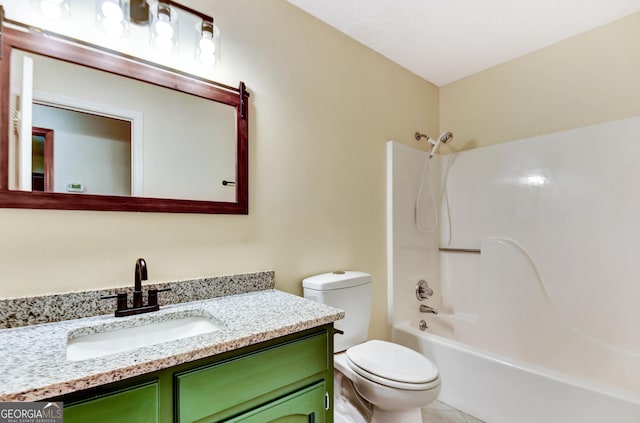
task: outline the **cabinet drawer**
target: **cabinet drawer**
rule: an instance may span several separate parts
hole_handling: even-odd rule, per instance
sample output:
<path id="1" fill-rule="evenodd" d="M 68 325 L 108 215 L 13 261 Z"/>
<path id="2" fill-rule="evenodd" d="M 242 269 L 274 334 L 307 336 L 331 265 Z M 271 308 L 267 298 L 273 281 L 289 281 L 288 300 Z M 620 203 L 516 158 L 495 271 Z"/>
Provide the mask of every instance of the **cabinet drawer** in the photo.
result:
<path id="1" fill-rule="evenodd" d="M 64 408 L 64 423 L 108 423 L 121 422 L 154 423 L 159 422 L 159 390 L 158 381 L 103 395 L 96 398 L 77 403 Z"/>
<path id="2" fill-rule="evenodd" d="M 276 390 L 324 371 L 330 367 L 328 360 L 328 342 L 326 332 L 317 335 L 283 344 L 209 366 L 181 373 L 175 375 L 177 402 L 176 400 L 178 422 L 183 423 L 197 421 Z"/>

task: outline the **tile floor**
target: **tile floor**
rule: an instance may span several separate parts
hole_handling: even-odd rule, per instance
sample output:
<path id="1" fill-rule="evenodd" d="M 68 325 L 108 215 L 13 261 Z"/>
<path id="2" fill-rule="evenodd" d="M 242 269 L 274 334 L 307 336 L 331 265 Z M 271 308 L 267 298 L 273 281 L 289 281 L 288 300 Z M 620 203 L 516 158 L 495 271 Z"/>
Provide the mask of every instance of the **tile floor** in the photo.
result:
<path id="1" fill-rule="evenodd" d="M 422 409 L 422 419 L 423 423 L 483 423 L 482 421 L 472 416 L 465 414 L 460 411 L 441 402 L 437 401 Z"/>

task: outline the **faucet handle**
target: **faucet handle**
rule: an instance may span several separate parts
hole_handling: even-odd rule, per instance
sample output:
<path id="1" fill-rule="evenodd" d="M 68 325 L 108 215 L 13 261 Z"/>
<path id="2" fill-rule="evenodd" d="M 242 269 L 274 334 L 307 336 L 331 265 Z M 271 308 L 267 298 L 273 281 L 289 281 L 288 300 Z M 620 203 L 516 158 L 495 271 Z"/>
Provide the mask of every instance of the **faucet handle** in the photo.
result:
<path id="1" fill-rule="evenodd" d="M 100 300 L 108 299 L 117 298 L 117 311 L 119 311 L 124 310 L 128 308 L 127 301 L 127 294 L 126 292 L 124 293 L 119 293 L 115 295 L 105 296 L 100 297 Z"/>
<path id="2" fill-rule="evenodd" d="M 429 298 L 433 295 L 434 291 L 430 288 L 425 280 L 419 280 L 416 286 L 416 296 L 418 300 L 422 301 Z"/>
<path id="3" fill-rule="evenodd" d="M 158 304 L 158 295 L 156 295 L 160 292 L 164 292 L 169 291 L 172 289 L 170 288 L 165 288 L 163 289 L 149 289 L 148 292 L 148 306 L 154 306 Z"/>

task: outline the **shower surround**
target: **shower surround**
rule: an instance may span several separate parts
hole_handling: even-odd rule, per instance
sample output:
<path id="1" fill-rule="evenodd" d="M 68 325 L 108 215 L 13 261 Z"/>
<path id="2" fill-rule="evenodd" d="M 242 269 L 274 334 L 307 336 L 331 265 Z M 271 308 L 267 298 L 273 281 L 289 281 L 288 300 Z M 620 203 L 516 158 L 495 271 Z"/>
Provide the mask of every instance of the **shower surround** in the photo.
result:
<path id="1" fill-rule="evenodd" d="M 414 205 L 426 153 L 395 142 L 388 143 L 388 257 L 390 317 L 395 340 L 423 352 L 437 363 L 443 378 L 441 400 L 489 422 L 640 422 L 640 307 L 636 307 L 640 293 L 638 257 L 640 241 L 640 195 L 636 195 L 640 172 L 640 118 L 635 117 L 433 158 L 430 167 L 440 221 L 439 228 L 431 234 L 419 233 L 414 222 Z M 421 314 L 414 292 L 417 280 L 426 278 L 436 295 L 426 303 L 439 309 L 439 316 Z M 418 212 L 423 227 L 431 227 L 434 211 L 430 196 L 423 194 Z M 439 247 L 481 250 L 481 254 L 439 251 Z M 422 318 L 430 326 L 424 333 L 416 328 Z"/>

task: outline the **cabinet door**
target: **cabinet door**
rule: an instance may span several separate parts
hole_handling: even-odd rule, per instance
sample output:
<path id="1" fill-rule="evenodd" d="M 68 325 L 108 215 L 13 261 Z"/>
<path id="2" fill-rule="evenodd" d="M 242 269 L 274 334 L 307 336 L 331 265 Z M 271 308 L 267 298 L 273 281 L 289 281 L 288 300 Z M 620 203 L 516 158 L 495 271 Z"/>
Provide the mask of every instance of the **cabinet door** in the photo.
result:
<path id="1" fill-rule="evenodd" d="M 103 395 L 96 398 L 69 405 L 64 408 L 64 423 L 72 423 L 154 423 L 159 423 L 159 392 L 158 381 Z"/>
<path id="2" fill-rule="evenodd" d="M 310 423 L 322 423 L 326 422 L 325 400 L 325 387 L 324 382 L 322 382 L 291 394 L 234 418 L 226 421 L 230 423 Z"/>

